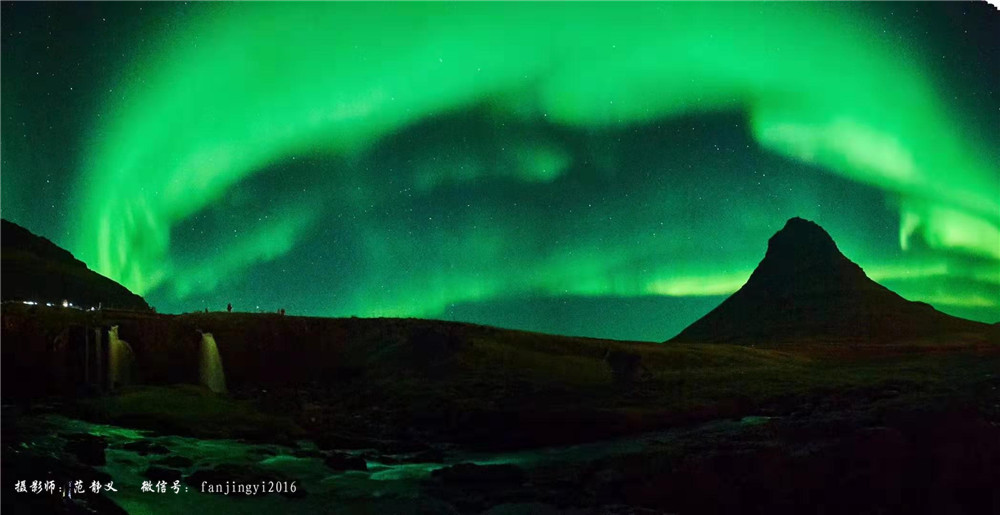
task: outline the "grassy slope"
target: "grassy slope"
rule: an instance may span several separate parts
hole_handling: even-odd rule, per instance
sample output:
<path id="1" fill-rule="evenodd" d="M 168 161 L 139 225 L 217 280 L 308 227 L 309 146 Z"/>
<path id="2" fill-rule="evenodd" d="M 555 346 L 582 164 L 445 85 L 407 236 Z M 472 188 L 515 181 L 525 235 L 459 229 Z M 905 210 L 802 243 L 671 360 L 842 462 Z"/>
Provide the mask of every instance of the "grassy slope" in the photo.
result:
<path id="1" fill-rule="evenodd" d="M 280 346 L 319 347 L 339 362 L 326 364 L 327 384 L 308 383 L 274 386 L 237 385 L 232 400 L 215 399 L 184 388 L 169 390 L 142 388 L 89 405 L 85 412 L 104 419 L 205 436 L 248 435 L 255 424 L 267 432 L 288 436 L 298 432 L 290 418 L 313 435 L 346 434 L 376 438 L 446 440 L 485 446 L 524 446 L 592 439 L 723 417 L 794 410 L 800 405 L 831 401 L 864 409 L 890 409 L 959 402 L 976 395 L 1000 366 L 1000 347 L 994 344 L 922 342 L 894 346 L 794 345 L 755 347 L 724 345 L 660 344 L 563 337 L 455 323 L 402 319 L 315 319 L 269 315 L 211 313 L 158 318 L 213 331 L 226 359 L 227 346 L 255 347 L 262 335 L 275 334 Z M 618 381 L 604 356 L 611 349 L 638 356 L 645 372 L 630 381 Z M 287 341 L 280 331 L 297 326 L 327 339 Z M 79 314 L 39 309 L 47 327 Z"/>
<path id="2" fill-rule="evenodd" d="M 254 440 L 286 443 L 304 435 L 304 431 L 288 417 L 264 413 L 257 409 L 251 401 L 232 399 L 214 394 L 205 388 L 193 385 L 173 385 L 160 387 L 142 386 L 130 387 L 113 396 L 81 400 L 74 408 L 75 414 L 85 419 L 97 421 L 106 421 L 127 427 L 150 428 L 164 433 L 197 436 L 207 438 L 223 438 L 234 437 Z"/>

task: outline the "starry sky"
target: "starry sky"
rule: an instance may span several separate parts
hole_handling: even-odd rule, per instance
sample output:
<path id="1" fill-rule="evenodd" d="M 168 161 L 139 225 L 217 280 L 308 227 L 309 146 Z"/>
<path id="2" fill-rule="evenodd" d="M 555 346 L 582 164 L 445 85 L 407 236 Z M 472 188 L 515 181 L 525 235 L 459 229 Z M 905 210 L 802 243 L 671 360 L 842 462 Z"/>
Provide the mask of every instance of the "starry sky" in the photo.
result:
<path id="1" fill-rule="evenodd" d="M 288 3 L 3 3 L 2 7 L 2 153 L 2 215 L 65 247 L 97 271 L 121 282 L 164 312 L 233 309 L 321 316 L 408 316 L 449 319 L 572 335 L 649 340 L 667 340 L 740 287 L 763 256 L 767 239 L 794 215 L 824 225 L 845 254 L 891 290 L 955 315 L 991 322 L 1000 320 L 1000 78 L 1000 14 L 984 3 L 543 3 Z"/>

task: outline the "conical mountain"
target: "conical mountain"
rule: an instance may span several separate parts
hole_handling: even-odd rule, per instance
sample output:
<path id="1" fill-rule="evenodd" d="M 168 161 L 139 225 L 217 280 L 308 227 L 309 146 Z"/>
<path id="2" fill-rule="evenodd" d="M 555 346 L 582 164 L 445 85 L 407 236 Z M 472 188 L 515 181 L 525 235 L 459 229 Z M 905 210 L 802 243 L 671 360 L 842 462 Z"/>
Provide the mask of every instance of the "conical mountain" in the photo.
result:
<path id="1" fill-rule="evenodd" d="M 941 313 L 926 303 L 909 301 L 868 278 L 861 268 L 842 254 L 829 234 L 815 222 L 793 217 L 769 240 L 766 255 L 743 287 L 706 315 L 685 329 L 670 341 L 679 342 L 731 343 L 847 342 L 866 343 L 883 343 L 962 333 L 987 334 L 990 326 Z"/>

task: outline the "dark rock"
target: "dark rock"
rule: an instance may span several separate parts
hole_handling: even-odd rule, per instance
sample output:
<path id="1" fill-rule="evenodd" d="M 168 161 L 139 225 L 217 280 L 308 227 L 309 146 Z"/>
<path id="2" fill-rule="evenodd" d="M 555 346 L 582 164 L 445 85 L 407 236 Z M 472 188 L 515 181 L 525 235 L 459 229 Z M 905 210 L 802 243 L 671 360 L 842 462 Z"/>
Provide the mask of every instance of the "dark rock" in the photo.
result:
<path id="1" fill-rule="evenodd" d="M 292 456 L 303 458 L 323 458 L 327 455 L 321 451 L 314 449 L 297 449 L 292 452 Z"/>
<path id="2" fill-rule="evenodd" d="M 367 464 L 364 458 L 343 453 L 335 453 L 328 454 L 324 462 L 329 468 L 339 471 L 354 470 L 359 470 L 363 471 L 367 470 Z"/>
<path id="3" fill-rule="evenodd" d="M 296 482 L 295 487 L 295 491 L 293 492 L 289 490 L 284 490 L 278 493 L 286 498 L 291 499 L 300 499 L 306 497 L 308 493 L 306 489 L 302 486 Z"/>
<path id="4" fill-rule="evenodd" d="M 109 515 L 125 515 L 129 513 L 122 508 L 111 499 L 102 493 L 101 495 L 89 495 L 82 499 L 73 499 L 73 502 L 80 511 L 70 511 L 70 513 L 79 513 Z"/>
<path id="5" fill-rule="evenodd" d="M 523 483 L 525 475 L 522 469 L 514 465 L 505 464 L 497 465 L 478 465 L 470 463 L 463 463 L 433 471 L 432 477 L 446 483 L 463 483 L 518 484 Z"/>
<path id="6" fill-rule="evenodd" d="M 163 480 L 168 482 L 172 482 L 176 480 L 180 480 L 182 478 L 182 474 L 179 470 L 157 466 L 150 466 L 144 471 L 143 476 L 156 481 Z"/>
<path id="7" fill-rule="evenodd" d="M 370 456 L 365 455 L 365 459 L 369 461 L 374 461 L 386 465 L 396 465 L 401 464 L 406 462 L 400 458 L 388 455 L 383 455 L 374 453 Z"/>
<path id="8" fill-rule="evenodd" d="M 515 465 L 479 465 L 464 463 L 433 471 L 430 480 L 425 482 L 425 487 L 430 495 L 443 499 L 455 506 L 460 512 L 467 513 L 471 512 L 478 513 L 500 504 L 539 502 L 540 493 L 533 485 L 525 484 L 525 472 Z"/>
<path id="9" fill-rule="evenodd" d="M 387 455 L 375 450 L 361 452 L 357 455 L 367 461 L 373 461 L 388 465 L 391 464 L 398 464 L 403 462 L 395 456 Z"/>
<path id="10" fill-rule="evenodd" d="M 151 454 L 166 454 L 170 452 L 169 448 L 159 444 L 145 440 L 141 440 L 124 444 L 122 448 L 126 450 L 132 451 L 144 456 Z"/>
<path id="11" fill-rule="evenodd" d="M 284 481 L 288 480 L 284 475 L 271 471 L 265 470 L 253 465 L 227 464 L 221 464 L 213 468 L 198 470 L 184 478 L 184 482 L 191 486 L 200 487 L 202 480 L 211 484 L 223 484 L 227 482 L 242 483 L 252 483 L 266 481 Z"/>
<path id="12" fill-rule="evenodd" d="M 319 449 L 364 449 L 377 447 L 378 442 L 368 438 L 345 434 L 329 433 L 324 433 L 314 437 L 313 440 Z"/>
<path id="13" fill-rule="evenodd" d="M 437 498 L 425 495 L 420 495 L 416 497 L 386 496 L 372 497 L 364 497 L 353 499 L 342 499 L 338 497 L 337 508 L 339 513 L 401 514 L 418 515 L 458 515 L 462 512 L 452 505 Z"/>
<path id="14" fill-rule="evenodd" d="M 264 457 L 274 456 L 278 454 L 275 450 L 265 447 L 257 447 L 249 451 L 259 456 L 266 456 Z"/>
<path id="15" fill-rule="evenodd" d="M 521 503 L 507 503 L 496 505 L 485 511 L 482 515 L 559 515 L 565 512 L 552 505 L 538 502 L 523 502 Z"/>
<path id="16" fill-rule="evenodd" d="M 406 440 L 393 440 L 389 441 L 382 441 L 378 442 L 377 447 L 380 451 L 386 454 L 399 454 L 419 452 L 431 449 L 428 445 L 419 442 Z"/>
<path id="17" fill-rule="evenodd" d="M 108 444 L 104 438 L 84 433 L 66 435 L 67 441 L 65 448 L 66 451 L 74 455 L 83 463 L 90 465 L 102 465 L 106 464 L 105 450 Z"/>
<path id="18" fill-rule="evenodd" d="M 181 468 L 191 467 L 194 463 L 191 459 L 181 456 L 169 456 L 151 462 L 152 464 L 166 467 Z"/>
<path id="19" fill-rule="evenodd" d="M 294 415 L 302 412 L 303 404 L 300 395 L 296 390 L 290 389 L 269 389 L 259 394 L 255 401 L 257 408 L 264 412 L 285 415 Z"/>
<path id="20" fill-rule="evenodd" d="M 618 498 L 620 490 L 626 481 L 625 477 L 620 471 L 613 469 L 604 469 L 596 472 L 592 475 L 586 486 L 588 492 L 598 503 L 603 504 L 613 501 Z"/>
<path id="21" fill-rule="evenodd" d="M 15 497 L 4 496 L 3 503 L 3 514 L 10 515 L 60 514 L 79 515 L 128 515 L 127 511 L 122 508 L 104 494 L 93 494 L 88 491 L 87 495 L 70 498 L 57 495 L 42 494 L 38 495 L 28 495 L 22 494 Z"/>
<path id="22" fill-rule="evenodd" d="M 398 461 L 405 463 L 440 463 L 444 462 L 445 454 L 443 450 L 433 448 L 418 452 L 405 456 L 400 457 Z"/>

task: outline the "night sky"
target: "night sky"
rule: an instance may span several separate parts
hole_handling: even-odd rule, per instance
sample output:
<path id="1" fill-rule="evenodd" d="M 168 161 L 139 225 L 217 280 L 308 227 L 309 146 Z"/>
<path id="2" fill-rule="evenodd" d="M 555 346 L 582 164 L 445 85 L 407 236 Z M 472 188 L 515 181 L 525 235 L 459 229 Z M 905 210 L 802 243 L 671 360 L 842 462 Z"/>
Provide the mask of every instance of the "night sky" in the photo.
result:
<path id="1" fill-rule="evenodd" d="M 656 4 L 336 3 L 272 4 L 2 3 L 2 216 L 55 241 L 97 270 L 142 295 L 161 312 L 233 309 L 322 316 L 410 316 L 459 320 L 573 335 L 666 340 L 740 287 L 763 256 L 768 238 L 793 215 L 815 220 L 872 277 L 910 300 L 923 300 L 950 314 L 992 322 L 1000 320 L 1000 90 L 1000 14 L 984 3 L 712 3 Z"/>

